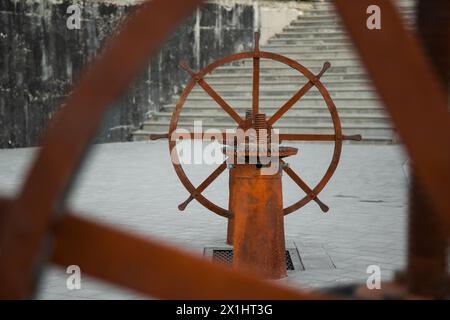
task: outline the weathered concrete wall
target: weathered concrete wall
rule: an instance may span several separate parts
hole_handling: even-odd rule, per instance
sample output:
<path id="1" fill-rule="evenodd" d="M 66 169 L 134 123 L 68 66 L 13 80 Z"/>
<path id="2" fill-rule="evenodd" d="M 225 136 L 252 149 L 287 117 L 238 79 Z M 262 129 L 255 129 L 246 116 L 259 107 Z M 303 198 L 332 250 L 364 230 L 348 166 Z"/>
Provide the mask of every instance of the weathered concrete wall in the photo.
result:
<path id="1" fill-rule="evenodd" d="M 126 14 L 137 6 L 136 1 L 129 0 L 125 1 L 29 0 L 1 0 L 0 5 L 0 148 L 37 145 L 45 127 L 82 71 Z M 255 22 L 255 7 L 250 3 L 229 3 L 224 5 L 220 1 L 209 3 L 181 24 L 166 43 L 158 56 L 152 59 L 130 87 L 129 92 L 119 101 L 106 119 L 96 142 L 117 141 L 126 140 L 130 133 L 146 116 L 147 112 L 154 110 L 181 90 L 181 86 L 187 81 L 187 74 L 178 67 L 179 60 L 188 59 L 191 65 L 197 68 L 205 65 L 218 57 L 251 47 Z M 66 28 L 66 19 L 71 15 L 66 13 L 67 7 L 75 2 L 81 6 L 82 18 L 80 30 L 70 30 Z"/>
<path id="2" fill-rule="evenodd" d="M 312 8 L 312 3 L 305 1 L 300 2 L 290 1 L 268 1 L 259 3 L 257 10 L 258 10 L 258 27 L 261 33 L 260 41 L 262 45 L 266 44 L 270 38 L 277 34 L 282 32 L 284 27 L 286 27 L 291 21 L 296 19 L 298 16 L 303 14 L 303 10 Z"/>

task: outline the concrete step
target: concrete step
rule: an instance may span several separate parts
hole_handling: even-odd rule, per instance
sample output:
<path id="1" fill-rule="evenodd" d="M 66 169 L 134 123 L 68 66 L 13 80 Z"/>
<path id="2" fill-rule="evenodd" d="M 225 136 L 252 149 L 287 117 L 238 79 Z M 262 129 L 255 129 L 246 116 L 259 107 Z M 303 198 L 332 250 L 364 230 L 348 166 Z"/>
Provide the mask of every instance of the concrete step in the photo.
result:
<path id="1" fill-rule="evenodd" d="M 364 135 L 363 140 L 359 142 L 353 141 L 344 141 L 343 144 L 364 144 L 368 143 L 375 144 L 391 144 L 395 142 L 395 138 L 392 136 L 370 136 Z M 166 133 L 166 131 L 152 131 L 142 130 L 138 130 L 133 133 L 133 141 L 148 141 L 150 134 L 159 133 Z M 310 143 L 331 144 L 335 144 L 332 142 L 301 142 L 304 143 Z M 282 145 L 289 145 L 291 142 L 283 142 Z"/>
<path id="2" fill-rule="evenodd" d="M 313 17 L 303 17 L 291 22 L 290 27 L 295 27 L 322 26 L 341 25 L 342 21 L 340 17 L 336 16 L 317 16 Z M 401 16 L 404 23 L 410 26 L 416 21 L 415 14 L 406 15 L 402 14 Z"/>
<path id="3" fill-rule="evenodd" d="M 275 127 L 279 125 L 296 125 L 313 124 L 315 123 L 331 121 L 331 115 L 326 113 L 322 113 L 308 112 L 304 110 L 290 110 L 290 112 L 286 113 L 282 118 L 278 120 Z M 384 124 L 389 123 L 389 119 L 384 113 L 370 114 L 357 114 L 348 113 L 340 115 L 341 124 L 365 124 L 369 125 L 376 124 Z M 230 116 L 224 112 L 203 113 L 192 111 L 181 116 L 180 119 L 186 122 L 193 122 L 197 120 L 207 121 L 209 123 L 229 123 L 230 127 L 234 123 Z M 143 123 L 143 128 L 146 129 L 154 122 L 170 122 L 172 114 L 171 112 L 157 112 L 152 114 L 151 118 L 147 120 Z M 242 112 L 240 116 L 245 116 Z"/>
<path id="4" fill-rule="evenodd" d="M 356 98 L 352 97 L 346 98 L 332 98 L 337 107 L 344 106 L 352 107 L 355 106 L 360 106 L 381 107 L 381 104 L 378 98 Z M 289 97 L 277 97 L 275 96 L 271 97 L 263 96 L 259 98 L 261 107 L 268 106 L 280 106 L 286 102 Z M 306 106 L 308 107 L 313 106 L 325 106 L 324 100 L 316 96 L 305 96 L 293 107 L 299 106 L 297 107 Z M 238 97 L 230 97 L 225 100 L 233 107 L 240 107 L 251 108 L 251 100 L 246 98 Z M 204 98 L 188 99 L 184 105 L 187 106 L 202 106 L 213 105 L 214 101 L 209 96 Z"/>
<path id="5" fill-rule="evenodd" d="M 341 106 L 336 108 L 340 116 L 348 114 L 386 114 L 384 108 L 373 106 Z M 207 105 L 184 105 L 181 114 L 193 112 L 205 114 L 224 113 L 224 112 L 217 104 L 211 104 Z M 301 104 L 291 107 L 291 109 L 287 113 L 306 112 L 317 114 L 329 114 L 329 110 L 325 105 L 315 106 L 308 106 Z M 274 114 L 279 109 L 281 105 L 272 106 L 260 106 L 260 113 L 266 113 L 268 116 Z M 239 114 L 243 116 L 248 108 L 248 106 L 234 107 L 232 108 Z M 172 113 L 175 108 L 175 104 L 165 105 L 161 111 L 164 112 Z"/>
<path id="6" fill-rule="evenodd" d="M 390 124 L 365 125 L 349 124 L 341 126 L 343 133 L 347 135 L 360 134 L 365 138 L 366 137 L 377 138 L 389 142 L 395 139 Z M 334 129 L 332 123 L 329 122 L 325 123 L 317 123 L 310 125 L 303 125 L 289 124 L 276 126 L 280 133 L 293 133 L 316 134 L 334 134 Z M 145 132 L 167 133 L 169 125 L 168 123 L 156 122 L 149 122 L 145 129 L 141 129 Z M 211 129 L 219 130 L 236 129 L 236 125 L 220 124 L 203 122 L 202 127 L 203 131 Z M 177 128 L 187 130 L 193 133 L 194 123 L 179 121 Z"/>
<path id="7" fill-rule="evenodd" d="M 325 61 L 329 61 L 334 67 L 351 66 L 356 66 L 361 64 L 359 57 L 354 53 L 351 57 L 349 54 L 345 54 L 338 56 L 332 53 L 318 53 L 314 55 L 313 53 L 302 54 L 292 53 L 286 53 L 280 52 L 280 54 L 298 62 L 303 65 L 309 68 L 312 67 L 322 67 Z M 262 59 L 260 64 L 261 68 L 283 66 L 284 64 L 275 60 L 267 59 Z M 253 66 L 253 61 L 245 59 L 240 61 L 241 66 Z"/>
<path id="8" fill-rule="evenodd" d="M 285 26 L 280 33 L 280 35 L 284 34 L 288 29 L 295 28 L 301 29 L 311 27 L 335 26 L 342 26 L 342 20 L 338 17 L 331 17 L 327 18 L 301 18 L 293 21 L 288 25 Z"/>
<path id="9" fill-rule="evenodd" d="M 288 57 L 292 59 L 300 61 L 317 60 L 321 61 L 328 60 L 333 60 L 333 61 L 349 59 L 353 60 L 357 60 L 358 55 L 350 50 L 325 50 L 313 52 L 314 51 L 305 51 L 294 46 L 286 47 L 280 47 L 277 51 L 277 48 L 267 47 L 260 50 L 267 52 L 271 52 L 280 54 Z"/>
<path id="10" fill-rule="evenodd" d="M 363 90 L 357 90 L 346 88 L 328 91 L 331 98 L 342 98 L 340 99 L 348 98 L 371 99 L 377 97 L 375 89 L 367 88 Z M 243 90 L 238 89 L 234 90 L 216 90 L 222 98 L 226 101 L 230 99 L 239 98 L 251 100 L 252 94 L 252 90 Z M 268 90 L 260 91 L 260 97 L 265 98 L 275 98 L 280 100 L 278 101 L 286 101 L 297 91 L 294 89 L 290 91 L 282 90 Z M 210 99 L 208 94 L 204 90 L 200 89 L 191 92 L 187 100 L 193 100 L 205 98 Z M 317 88 L 313 87 L 306 93 L 304 97 L 322 99 L 322 95 Z"/>
<path id="11" fill-rule="evenodd" d="M 337 13 L 335 10 L 333 5 L 328 5 L 330 6 L 321 6 L 317 7 L 313 10 L 307 12 L 302 15 L 299 15 L 299 19 L 301 17 L 309 17 L 324 16 L 337 15 Z M 400 6 L 396 6 L 398 7 L 400 12 L 405 15 L 411 15 L 415 13 L 415 8 L 411 6 L 407 6 L 401 5 Z"/>
<path id="12" fill-rule="evenodd" d="M 355 48 L 353 44 L 350 40 L 336 39 L 324 39 L 320 40 L 316 39 L 307 39 L 285 38 L 272 38 L 269 42 L 261 47 L 261 51 L 270 51 L 275 49 L 286 48 L 296 48 L 300 51 L 319 51 L 328 50 L 332 51 L 347 50 Z"/>
<path id="13" fill-rule="evenodd" d="M 333 4 L 331 3 L 319 3 L 315 5 L 313 10 L 309 10 L 305 12 L 301 15 L 298 16 L 301 17 L 305 17 L 305 16 L 309 17 L 319 15 L 330 15 L 337 14 L 337 13 Z M 400 12 L 405 15 L 413 15 L 416 11 L 416 2 L 398 2 L 394 1 L 394 3 Z"/>
<path id="14" fill-rule="evenodd" d="M 294 74 L 299 73 L 298 71 L 286 65 L 274 61 L 269 62 L 263 61 L 260 73 L 262 77 L 273 76 L 289 73 Z M 359 64 L 357 60 L 352 60 L 353 64 L 348 63 L 340 66 L 336 61 L 331 61 L 332 65 L 326 72 L 325 76 L 334 75 L 341 75 L 345 73 L 360 74 L 365 73 L 364 67 Z M 253 70 L 252 64 L 248 63 L 241 66 L 227 66 L 219 68 L 213 71 L 213 75 L 236 74 L 243 75 L 252 74 Z M 324 62 L 323 60 L 309 61 L 302 60 L 300 63 L 316 75 L 321 69 Z M 263 66 L 263 63 L 268 64 Z"/>
<path id="15" fill-rule="evenodd" d="M 333 53 L 338 52 L 347 52 L 351 54 L 353 53 L 354 46 L 350 42 L 344 43 L 328 43 L 324 42 L 315 44 L 304 44 L 303 41 L 295 40 L 297 42 L 292 42 L 288 44 L 284 43 L 277 42 L 268 44 L 261 46 L 260 51 L 266 51 L 273 52 L 281 54 L 289 53 L 308 54 L 316 53 L 317 54 L 323 54 L 329 52 Z M 287 39 L 282 40 L 285 41 L 292 41 Z"/>
<path id="16" fill-rule="evenodd" d="M 341 26 L 342 24 L 342 20 L 337 16 L 333 18 L 319 20 L 321 19 L 316 19 L 305 16 L 302 16 L 295 20 L 286 28 L 297 26 L 296 27 L 302 27 L 327 26 Z"/>
<path id="17" fill-rule="evenodd" d="M 293 53 L 285 54 L 284 56 L 299 63 L 313 72 L 315 70 L 320 71 L 326 61 L 330 62 L 331 66 L 327 71 L 327 74 L 334 73 L 361 73 L 365 72 L 359 57 L 353 56 L 354 57 L 335 58 L 327 57 L 324 55 L 319 58 L 311 57 L 306 58 L 301 55 Z M 262 58 L 260 64 L 260 74 L 276 74 L 281 72 L 286 73 L 297 73 L 298 71 L 288 65 L 276 60 Z M 218 73 L 222 74 L 227 73 L 236 73 L 236 72 L 244 74 L 247 72 L 253 72 L 253 61 L 250 59 L 243 59 L 234 64 L 224 65 L 212 71 L 211 74 Z"/>
<path id="18" fill-rule="evenodd" d="M 298 39 L 290 37 L 284 38 L 280 34 L 280 37 L 275 37 L 268 40 L 268 45 L 279 45 L 283 46 L 288 45 L 293 45 L 307 48 L 312 45 L 313 46 L 317 46 L 321 47 L 325 46 L 330 46 L 330 49 L 341 49 L 340 45 L 345 47 L 349 46 L 353 46 L 353 43 L 348 39 L 335 38 L 319 39 Z"/>
<path id="19" fill-rule="evenodd" d="M 339 26 L 343 26 L 342 20 L 339 16 L 335 15 L 330 15 L 328 16 L 304 16 L 300 17 L 296 20 L 292 21 L 287 28 L 299 28 L 322 27 Z M 416 19 L 415 14 L 405 14 L 401 14 L 403 22 L 410 26 L 414 23 Z"/>
<path id="20" fill-rule="evenodd" d="M 305 32 L 307 33 L 311 33 L 326 32 L 324 33 L 333 32 L 345 32 L 345 28 L 342 22 L 338 19 L 333 19 L 328 21 L 311 21 L 299 20 L 295 22 L 284 28 L 280 34 L 281 37 L 287 33 L 301 33 Z M 415 21 L 412 17 L 407 16 L 403 16 L 403 21 L 409 28 L 413 25 Z"/>
<path id="21" fill-rule="evenodd" d="M 351 57 L 337 58 L 322 56 L 320 58 L 312 57 L 305 58 L 305 57 L 301 55 L 293 53 L 283 55 L 295 61 L 296 61 L 305 67 L 311 70 L 317 68 L 319 73 L 324 63 L 327 61 L 331 63 L 331 68 L 327 70 L 327 73 L 338 72 L 365 72 L 359 57 Z M 299 72 L 289 66 L 275 60 L 267 59 L 262 59 L 260 64 L 261 72 L 270 72 L 279 68 L 288 68 L 292 70 L 291 72 Z M 253 62 L 249 60 L 242 60 L 241 64 L 238 67 L 246 68 L 253 67 Z M 221 68 L 226 68 L 226 66 Z"/>
<path id="22" fill-rule="evenodd" d="M 351 97 L 363 99 L 377 97 L 376 92 L 373 88 L 368 87 L 357 90 L 350 88 L 331 89 L 327 88 L 329 93 L 332 98 L 346 98 Z M 260 95 L 264 97 L 275 97 L 287 100 L 295 94 L 304 84 L 298 84 L 297 86 L 290 89 L 282 88 L 277 89 L 265 88 L 260 89 Z M 226 100 L 230 98 L 240 97 L 251 100 L 252 96 L 252 90 L 228 89 L 221 89 L 216 86 L 214 89 L 220 96 Z M 210 97 L 203 89 L 199 88 L 191 92 L 188 98 L 189 100 Z M 318 89 L 313 87 L 303 97 L 315 97 L 322 100 L 322 96 Z M 174 97 L 176 100 L 177 96 Z"/>
<path id="23" fill-rule="evenodd" d="M 394 0 L 393 2 L 399 9 L 406 10 L 414 10 L 414 5 L 415 7 L 416 0 Z M 320 1 L 314 2 L 316 1 L 313 2 L 314 6 L 314 11 L 321 10 L 334 10 L 334 4 L 330 1 Z"/>
<path id="24" fill-rule="evenodd" d="M 252 74 L 250 73 L 243 74 L 235 73 L 218 73 L 220 74 L 213 73 L 204 78 L 211 84 L 229 84 L 252 83 Z M 289 82 L 302 83 L 308 80 L 300 73 L 288 72 L 284 73 L 271 74 L 263 73 L 260 78 L 261 83 L 267 82 L 278 83 Z M 321 79 L 324 84 L 330 81 L 344 82 L 347 81 L 368 81 L 368 76 L 364 73 L 339 73 L 337 72 L 333 73 L 328 71 Z"/>
<path id="25" fill-rule="evenodd" d="M 310 32 L 294 31 L 290 32 L 284 32 L 276 35 L 276 38 L 286 38 L 307 39 L 323 40 L 328 39 L 349 39 L 349 37 L 344 31 L 326 32 L 322 33 L 318 32 Z"/>
<path id="26" fill-rule="evenodd" d="M 290 25 L 301 25 L 301 23 L 320 23 L 324 24 L 336 22 L 340 23 L 342 20 L 340 16 L 336 13 L 336 14 L 317 15 L 317 14 L 313 15 L 307 14 L 299 15 L 295 20 L 291 21 Z"/>
<path id="27" fill-rule="evenodd" d="M 320 33 L 339 32 L 343 32 L 345 31 L 343 25 L 339 24 L 337 21 L 335 22 L 325 24 L 308 26 L 300 25 L 294 25 L 284 28 L 281 34 L 282 36 L 286 33 L 298 32 L 309 33 Z"/>
<path id="28" fill-rule="evenodd" d="M 297 79 L 294 81 L 260 81 L 260 92 L 273 91 L 281 91 L 294 92 L 299 89 L 309 80 L 303 76 L 302 79 Z M 208 83 L 217 91 L 221 93 L 233 91 L 244 92 L 252 91 L 252 77 L 247 79 L 242 79 L 238 83 L 222 82 L 220 78 L 216 78 L 213 80 L 209 80 Z M 344 90 L 366 90 L 371 89 L 370 83 L 367 81 L 350 81 L 346 80 L 336 81 L 327 81 L 322 82 L 327 89 L 331 91 L 343 89 Z M 197 86 L 191 92 L 203 91 L 204 90 Z"/>

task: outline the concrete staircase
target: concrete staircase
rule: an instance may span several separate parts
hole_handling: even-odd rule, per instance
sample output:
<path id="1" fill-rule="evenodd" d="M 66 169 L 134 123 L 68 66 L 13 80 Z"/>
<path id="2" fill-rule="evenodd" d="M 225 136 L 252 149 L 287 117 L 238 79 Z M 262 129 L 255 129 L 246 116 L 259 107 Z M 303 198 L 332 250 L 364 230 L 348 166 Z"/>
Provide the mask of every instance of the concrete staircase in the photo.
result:
<path id="1" fill-rule="evenodd" d="M 317 74 L 325 61 L 330 61 L 332 66 L 321 79 L 328 90 L 339 112 L 344 134 L 362 134 L 365 142 L 389 143 L 396 142 L 395 133 L 374 89 L 371 85 L 350 41 L 331 3 L 326 2 L 313 2 L 312 8 L 292 22 L 281 33 L 270 39 L 266 45 L 261 46 L 261 50 L 275 52 L 296 60 Z M 261 59 L 260 110 L 270 116 L 308 80 L 296 71 L 277 62 Z M 275 124 L 283 133 L 334 133 L 331 118 L 325 103 L 315 86 Z M 204 79 L 243 117 L 246 109 L 251 108 L 252 84 L 252 60 L 245 60 L 237 64 L 222 66 Z M 211 128 L 223 130 L 227 128 L 235 128 L 234 121 L 197 85 L 189 96 L 182 110 L 178 127 L 192 130 L 194 120 L 203 120 L 203 130 Z M 147 140 L 150 133 L 167 133 L 172 112 L 178 97 L 174 97 L 173 104 L 164 105 L 160 111 L 153 113 L 133 135 L 133 140 Z M 407 22 L 413 21 L 414 13 L 414 0 L 398 0 L 397 3 Z"/>

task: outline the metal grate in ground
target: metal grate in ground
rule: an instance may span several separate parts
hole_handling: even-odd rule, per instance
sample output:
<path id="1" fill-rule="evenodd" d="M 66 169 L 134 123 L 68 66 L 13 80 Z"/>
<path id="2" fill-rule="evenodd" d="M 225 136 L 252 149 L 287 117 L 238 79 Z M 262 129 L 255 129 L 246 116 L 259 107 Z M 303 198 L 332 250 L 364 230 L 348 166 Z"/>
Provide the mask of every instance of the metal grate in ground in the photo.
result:
<path id="1" fill-rule="evenodd" d="M 233 249 L 212 249 L 212 260 L 216 262 L 217 262 L 230 266 L 232 265 L 233 257 Z M 298 254 L 297 250 L 293 249 L 287 249 L 286 252 L 286 270 L 289 271 L 293 271 L 298 269 L 303 270 L 301 263 L 296 267 L 293 261 L 292 253 L 298 256 Z M 298 260 L 300 262 L 299 256 L 298 259 L 294 259 L 294 260 Z"/>

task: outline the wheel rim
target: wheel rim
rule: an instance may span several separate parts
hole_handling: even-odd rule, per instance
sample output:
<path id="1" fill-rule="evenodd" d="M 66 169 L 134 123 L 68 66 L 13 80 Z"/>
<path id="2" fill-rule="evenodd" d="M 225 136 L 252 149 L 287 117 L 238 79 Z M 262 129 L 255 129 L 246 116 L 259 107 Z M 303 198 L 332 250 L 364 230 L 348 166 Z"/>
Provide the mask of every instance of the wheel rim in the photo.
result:
<path id="1" fill-rule="evenodd" d="M 316 76 L 304 66 L 298 62 L 276 53 L 261 51 L 259 53 L 260 58 L 277 61 L 290 67 L 298 71 L 315 84 L 324 100 L 331 115 L 335 135 L 333 155 L 329 166 L 320 181 L 312 188 L 312 192 L 293 204 L 283 209 L 285 215 L 294 212 L 308 203 L 316 197 L 323 189 L 329 181 L 334 173 L 338 165 L 342 148 L 342 130 L 339 116 L 335 105 L 326 88 Z M 184 171 L 176 151 L 176 140 L 171 139 L 172 135 L 176 131 L 181 111 L 188 96 L 197 83 L 197 79 L 193 78 L 187 84 L 180 97 L 172 114 L 169 130 L 168 138 L 169 144 L 169 151 L 172 157 L 172 163 L 176 173 L 184 186 L 190 194 L 194 194 L 196 189 Z M 250 51 L 231 55 L 215 61 L 195 74 L 201 79 L 206 75 L 225 64 L 244 59 L 249 59 L 254 57 L 254 51 Z M 201 193 L 197 193 L 194 198 L 206 208 L 221 216 L 228 218 L 233 214 L 209 200 Z"/>

